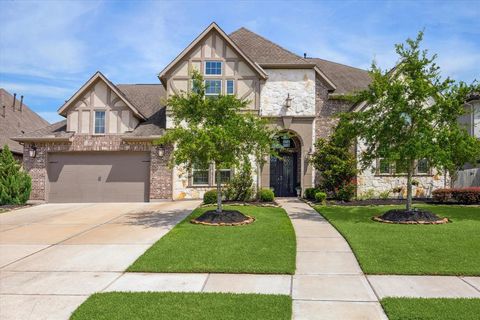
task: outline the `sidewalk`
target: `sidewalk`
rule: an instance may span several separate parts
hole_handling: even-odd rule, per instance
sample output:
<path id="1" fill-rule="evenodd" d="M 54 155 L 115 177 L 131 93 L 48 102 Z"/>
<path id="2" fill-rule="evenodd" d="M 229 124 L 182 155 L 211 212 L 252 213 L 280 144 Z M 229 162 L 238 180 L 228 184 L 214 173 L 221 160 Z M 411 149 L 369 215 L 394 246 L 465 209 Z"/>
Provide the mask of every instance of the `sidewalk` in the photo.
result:
<path id="1" fill-rule="evenodd" d="M 375 293 L 359 266 L 356 259 L 347 243 L 334 227 L 332 226 L 312 208 L 298 199 L 281 199 L 277 200 L 287 212 L 295 229 L 297 240 L 297 258 L 296 273 L 293 278 L 292 296 L 293 300 L 293 316 L 295 320 L 306 319 L 311 320 L 320 319 L 324 320 L 333 319 L 387 319 Z"/>

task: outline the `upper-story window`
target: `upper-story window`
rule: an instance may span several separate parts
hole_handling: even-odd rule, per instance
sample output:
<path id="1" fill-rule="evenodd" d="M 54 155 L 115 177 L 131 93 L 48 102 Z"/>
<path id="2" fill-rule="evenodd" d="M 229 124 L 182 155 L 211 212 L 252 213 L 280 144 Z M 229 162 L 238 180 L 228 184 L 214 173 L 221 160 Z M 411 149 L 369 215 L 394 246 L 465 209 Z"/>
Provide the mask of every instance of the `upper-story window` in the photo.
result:
<path id="1" fill-rule="evenodd" d="M 234 93 L 234 80 L 227 80 L 226 83 L 226 94 L 229 95 L 233 95 Z"/>
<path id="2" fill-rule="evenodd" d="M 205 80 L 205 94 L 208 95 L 213 96 L 220 95 L 221 93 L 222 81 L 220 80 Z"/>
<path id="3" fill-rule="evenodd" d="M 205 64 L 205 74 L 208 75 L 221 75 L 222 73 L 222 62 L 220 61 L 206 61 Z"/>
<path id="4" fill-rule="evenodd" d="M 105 132 L 105 112 L 103 111 L 95 111 L 94 134 L 104 134 Z"/>

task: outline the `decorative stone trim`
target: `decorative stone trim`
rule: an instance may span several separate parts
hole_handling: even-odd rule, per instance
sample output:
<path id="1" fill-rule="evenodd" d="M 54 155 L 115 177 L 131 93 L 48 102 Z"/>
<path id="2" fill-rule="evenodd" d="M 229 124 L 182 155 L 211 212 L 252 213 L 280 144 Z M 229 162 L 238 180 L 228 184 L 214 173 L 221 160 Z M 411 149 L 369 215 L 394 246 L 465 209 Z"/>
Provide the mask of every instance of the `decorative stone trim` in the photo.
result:
<path id="1" fill-rule="evenodd" d="M 395 221 L 385 220 L 383 219 L 379 216 L 375 216 L 371 218 L 373 219 L 372 220 L 383 223 L 396 224 L 411 224 L 409 225 L 416 224 L 420 224 L 424 225 L 429 224 L 445 224 L 450 222 L 448 218 L 444 218 L 439 220 L 433 221 Z"/>
<path id="2" fill-rule="evenodd" d="M 193 224 L 197 224 L 209 226 L 237 226 L 250 224 L 254 222 L 255 220 L 255 218 L 247 215 L 246 216 L 248 219 L 244 221 L 240 222 L 230 223 L 213 223 L 201 222 L 194 219 L 193 219 L 189 221 Z"/>

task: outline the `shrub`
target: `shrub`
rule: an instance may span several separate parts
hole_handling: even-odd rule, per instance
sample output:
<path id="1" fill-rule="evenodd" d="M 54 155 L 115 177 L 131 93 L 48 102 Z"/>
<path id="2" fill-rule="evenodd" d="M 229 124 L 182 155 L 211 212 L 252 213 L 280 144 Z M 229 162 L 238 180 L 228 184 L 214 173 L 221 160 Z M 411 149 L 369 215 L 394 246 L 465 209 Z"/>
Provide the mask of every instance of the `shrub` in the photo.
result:
<path id="1" fill-rule="evenodd" d="M 342 118 L 329 139 L 319 138 L 315 144 L 315 151 L 310 160 L 317 173 L 321 176 L 319 188 L 330 196 L 338 200 L 348 201 L 353 198 L 355 191 L 354 183 L 357 173 L 357 167 L 355 154 L 351 151 L 355 140 L 349 127 Z M 315 193 L 312 193 L 312 199 L 314 199 Z"/>
<path id="2" fill-rule="evenodd" d="M 253 187 L 252 189 L 253 179 L 251 173 L 251 164 L 247 158 L 244 162 L 240 171 L 234 175 L 227 187 L 224 193 L 226 200 L 239 201 L 248 201 L 252 199 L 253 195 Z"/>
<path id="3" fill-rule="evenodd" d="M 452 195 L 455 200 L 459 203 L 464 204 L 476 204 L 480 203 L 480 187 L 472 187 L 468 188 L 454 189 L 452 191 Z"/>
<path id="4" fill-rule="evenodd" d="M 203 203 L 206 204 L 215 204 L 217 201 L 217 190 L 210 190 L 206 192 L 205 193 L 203 197 Z"/>
<path id="5" fill-rule="evenodd" d="M 437 202 L 449 202 L 453 201 L 462 204 L 476 204 L 480 203 L 480 187 L 470 187 L 466 188 L 447 188 L 434 190 L 432 193 L 433 200 Z"/>
<path id="6" fill-rule="evenodd" d="M 31 190 L 31 178 L 22 168 L 20 164 L 15 160 L 7 145 L 5 145 L 0 155 L 0 205 L 5 205 L 10 204 L 12 205 L 25 204 L 29 198 Z"/>
<path id="7" fill-rule="evenodd" d="M 274 199 L 274 194 L 272 190 L 268 189 L 261 189 L 259 192 L 259 193 L 258 197 L 261 202 L 272 202 Z"/>
<path id="8" fill-rule="evenodd" d="M 343 185 L 337 190 L 336 195 L 336 199 L 343 201 L 351 201 L 355 195 L 355 191 L 356 187 L 355 184 L 351 183 L 348 183 Z"/>
<path id="9" fill-rule="evenodd" d="M 315 200 L 320 203 L 322 204 L 326 204 L 325 203 L 327 197 L 326 193 L 322 192 L 319 192 L 315 193 Z"/>
<path id="10" fill-rule="evenodd" d="M 439 202 L 447 202 L 452 200 L 452 189 L 444 188 L 440 189 L 437 189 L 432 192 L 432 196 L 434 201 Z"/>
<path id="11" fill-rule="evenodd" d="M 304 193 L 304 197 L 309 200 L 315 200 L 315 194 L 320 191 L 319 190 L 318 188 L 313 188 L 314 187 L 310 188 L 306 188 Z"/>

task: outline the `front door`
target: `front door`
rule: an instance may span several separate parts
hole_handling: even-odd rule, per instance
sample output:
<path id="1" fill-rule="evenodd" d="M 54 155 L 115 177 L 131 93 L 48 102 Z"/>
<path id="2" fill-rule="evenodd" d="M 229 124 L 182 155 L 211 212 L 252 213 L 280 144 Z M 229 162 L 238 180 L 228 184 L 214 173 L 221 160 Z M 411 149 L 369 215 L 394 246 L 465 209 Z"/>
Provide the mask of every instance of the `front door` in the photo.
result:
<path id="1" fill-rule="evenodd" d="M 296 190 L 297 183 L 296 179 L 297 175 L 297 160 L 296 153 L 281 153 L 279 158 L 272 156 L 270 160 L 270 187 L 273 188 L 275 196 L 280 197 L 291 197 L 296 196 Z"/>

